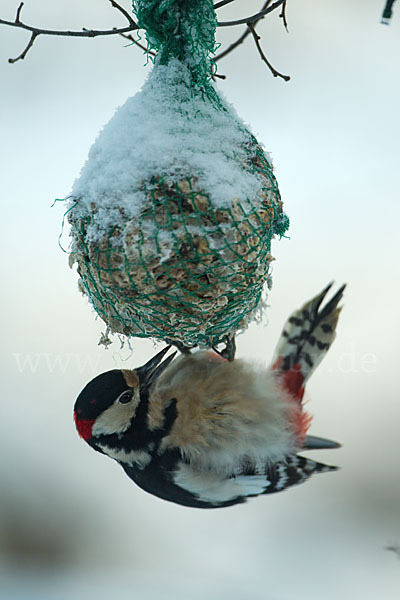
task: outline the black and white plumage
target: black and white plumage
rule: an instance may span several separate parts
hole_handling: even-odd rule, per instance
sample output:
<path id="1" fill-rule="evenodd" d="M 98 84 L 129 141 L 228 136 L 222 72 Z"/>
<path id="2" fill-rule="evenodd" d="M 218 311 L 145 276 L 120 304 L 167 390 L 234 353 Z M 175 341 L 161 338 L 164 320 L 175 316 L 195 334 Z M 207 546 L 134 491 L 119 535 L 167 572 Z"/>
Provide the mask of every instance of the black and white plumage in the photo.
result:
<path id="1" fill-rule="evenodd" d="M 134 370 L 112 370 L 98 376 L 85 387 L 76 401 L 74 415 L 78 432 L 92 448 L 116 460 L 135 483 L 148 492 L 166 500 L 190 507 L 211 508 L 229 506 L 245 501 L 248 497 L 277 492 L 307 480 L 313 474 L 337 469 L 298 455 L 302 449 L 332 448 L 339 446 L 334 442 L 306 435 L 311 419 L 303 410 L 302 401 L 305 383 L 328 350 L 334 338 L 344 285 L 324 308 L 320 308 L 331 285 L 291 316 L 284 327 L 271 367 L 267 368 L 239 359 L 228 362 L 212 351 L 200 351 L 164 358 L 171 347 L 164 349 L 142 367 Z"/>

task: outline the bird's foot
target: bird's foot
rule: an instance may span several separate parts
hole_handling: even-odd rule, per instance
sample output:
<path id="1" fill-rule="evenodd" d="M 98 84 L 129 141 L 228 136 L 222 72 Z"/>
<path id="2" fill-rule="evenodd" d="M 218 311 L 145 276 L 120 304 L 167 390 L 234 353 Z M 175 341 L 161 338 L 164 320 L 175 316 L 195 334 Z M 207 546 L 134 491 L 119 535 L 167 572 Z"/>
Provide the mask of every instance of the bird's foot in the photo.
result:
<path id="1" fill-rule="evenodd" d="M 191 353 L 191 347 L 187 346 L 183 343 L 178 340 L 166 339 L 165 338 L 166 343 L 175 346 L 178 350 L 180 352 L 183 354 L 187 355 Z"/>
<path id="2" fill-rule="evenodd" d="M 227 335 L 224 340 L 225 344 L 225 348 L 220 351 L 213 345 L 213 350 L 219 355 L 230 362 L 234 360 L 236 351 L 235 335 L 234 334 L 230 335 Z"/>

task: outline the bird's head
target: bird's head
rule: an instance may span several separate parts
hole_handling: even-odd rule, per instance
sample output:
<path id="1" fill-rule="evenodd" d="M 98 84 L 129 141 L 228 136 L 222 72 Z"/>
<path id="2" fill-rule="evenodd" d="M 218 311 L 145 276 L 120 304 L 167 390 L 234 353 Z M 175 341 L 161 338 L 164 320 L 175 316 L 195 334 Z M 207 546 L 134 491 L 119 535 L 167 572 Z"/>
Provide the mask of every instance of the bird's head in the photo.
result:
<path id="1" fill-rule="evenodd" d="M 173 359 L 176 353 L 162 360 L 170 348 L 170 345 L 156 355 L 143 366 L 132 370 L 122 370 L 116 369 L 105 372 L 97 376 L 86 385 L 77 398 L 74 408 L 74 418 L 77 430 L 80 436 L 94 448 L 101 451 L 102 441 L 108 444 L 111 439 L 119 440 L 131 429 L 139 418 L 141 412 L 140 407 L 147 404 L 149 392 L 161 374 L 168 366 Z"/>

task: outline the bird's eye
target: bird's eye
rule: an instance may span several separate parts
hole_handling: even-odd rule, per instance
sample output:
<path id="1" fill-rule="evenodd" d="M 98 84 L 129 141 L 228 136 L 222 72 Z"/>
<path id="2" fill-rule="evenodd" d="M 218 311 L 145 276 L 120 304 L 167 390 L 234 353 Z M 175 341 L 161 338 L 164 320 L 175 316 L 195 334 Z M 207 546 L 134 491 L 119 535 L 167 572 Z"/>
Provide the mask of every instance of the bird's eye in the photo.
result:
<path id="1" fill-rule="evenodd" d="M 128 404 L 132 399 L 133 395 L 133 391 L 131 390 L 126 390 L 118 397 L 117 401 L 122 404 Z"/>

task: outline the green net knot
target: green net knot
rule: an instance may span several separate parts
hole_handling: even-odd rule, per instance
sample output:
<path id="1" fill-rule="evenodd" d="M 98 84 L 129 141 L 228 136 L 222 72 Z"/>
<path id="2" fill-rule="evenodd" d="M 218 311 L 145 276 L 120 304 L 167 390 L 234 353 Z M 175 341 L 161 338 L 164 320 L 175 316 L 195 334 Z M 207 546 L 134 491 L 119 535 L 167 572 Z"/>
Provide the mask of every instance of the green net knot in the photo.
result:
<path id="1" fill-rule="evenodd" d="M 149 48 L 158 53 L 157 60 L 160 64 L 167 64 L 171 58 L 175 58 L 187 64 L 191 69 L 195 81 L 203 85 L 210 77 L 211 60 L 210 56 L 215 50 L 215 34 L 217 22 L 212 0 L 133 0 L 133 10 L 136 16 L 139 28 L 145 29 Z"/>

